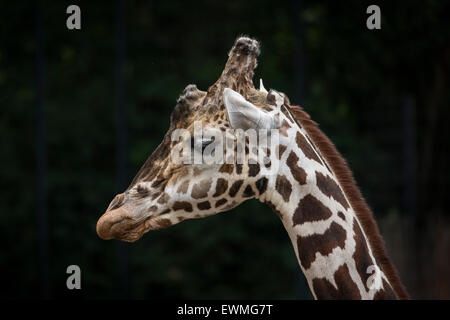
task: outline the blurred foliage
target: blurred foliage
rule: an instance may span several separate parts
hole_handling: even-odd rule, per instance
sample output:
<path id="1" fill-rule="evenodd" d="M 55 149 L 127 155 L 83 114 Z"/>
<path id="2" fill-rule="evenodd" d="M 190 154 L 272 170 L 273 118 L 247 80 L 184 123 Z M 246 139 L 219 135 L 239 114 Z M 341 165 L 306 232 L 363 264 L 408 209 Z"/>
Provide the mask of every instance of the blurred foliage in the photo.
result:
<path id="1" fill-rule="evenodd" d="M 449 186 L 447 168 L 449 144 L 449 98 L 450 30 L 445 13 L 449 6 L 439 1 L 381 2 L 382 30 L 368 31 L 365 25 L 368 1 L 302 1 L 303 11 L 295 11 L 294 2 L 258 1 L 136 1 L 126 1 L 126 75 L 129 128 L 130 180 L 161 140 L 167 128 L 171 111 L 179 94 L 187 84 L 194 83 L 204 91 L 217 79 L 226 61 L 228 51 L 237 35 L 247 34 L 260 40 L 263 47 L 254 79 L 264 78 L 265 86 L 285 92 L 296 104 L 295 78 L 302 74 L 306 82 L 304 106 L 347 159 L 365 196 L 377 217 L 389 212 L 402 213 L 404 156 L 402 98 L 412 96 L 416 103 L 417 186 L 419 191 L 417 210 L 422 218 L 432 214 L 448 214 L 445 203 Z M 114 3 L 107 1 L 79 1 L 82 13 L 82 30 L 70 31 L 65 27 L 67 1 L 43 1 L 44 49 L 44 111 L 46 130 L 49 208 L 50 288 L 53 297 L 71 297 L 65 286 L 67 265 L 76 264 L 82 268 L 82 290 L 76 294 L 84 298 L 116 298 L 121 296 L 118 277 L 116 241 L 100 241 L 95 232 L 95 224 L 117 191 L 115 160 L 115 50 L 116 32 Z M 297 298 L 298 265 L 288 237 L 276 215 L 261 203 L 250 201 L 229 212 L 205 219 L 187 221 L 168 229 L 152 232 L 130 246 L 130 297 L 135 298 Z M 2 295 L 11 298 L 39 296 L 36 221 L 35 106 L 35 8 L 25 0 L 0 4 L 0 116 L 1 165 L 0 239 L 5 248 L 0 252 L 0 270 L 3 277 Z M 304 58 L 301 70 L 293 69 L 299 40 L 303 44 Z"/>

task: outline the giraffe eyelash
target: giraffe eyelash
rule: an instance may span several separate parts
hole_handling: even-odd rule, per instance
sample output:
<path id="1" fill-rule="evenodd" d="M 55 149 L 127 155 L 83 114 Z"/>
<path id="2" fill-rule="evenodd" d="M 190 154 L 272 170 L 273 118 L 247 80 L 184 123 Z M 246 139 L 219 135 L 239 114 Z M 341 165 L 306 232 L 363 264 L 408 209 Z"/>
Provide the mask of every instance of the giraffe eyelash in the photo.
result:
<path id="1" fill-rule="evenodd" d="M 214 139 L 210 139 L 206 140 L 202 140 L 201 143 L 202 153 L 203 153 L 206 147 L 215 141 Z M 195 150 L 195 141 L 194 137 L 191 137 L 191 149 Z"/>

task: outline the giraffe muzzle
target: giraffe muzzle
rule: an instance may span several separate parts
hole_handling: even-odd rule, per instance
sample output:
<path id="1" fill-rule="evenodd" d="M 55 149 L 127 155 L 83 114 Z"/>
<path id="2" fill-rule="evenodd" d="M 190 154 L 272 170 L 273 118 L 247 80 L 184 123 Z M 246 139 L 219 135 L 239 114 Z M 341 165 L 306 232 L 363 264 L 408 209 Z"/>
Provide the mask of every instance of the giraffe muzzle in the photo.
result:
<path id="1" fill-rule="evenodd" d="M 159 217 L 150 217 L 138 221 L 132 218 L 130 212 L 122 208 L 118 208 L 104 213 L 100 219 L 98 220 L 96 230 L 99 237 L 104 240 L 109 240 L 114 239 L 129 242 L 134 242 L 143 236 L 143 234 L 151 230 L 165 229 L 173 224 L 169 220 Z"/>
<path id="2" fill-rule="evenodd" d="M 123 193 L 116 196 L 111 202 L 106 211 L 100 218 L 97 223 L 96 230 L 99 237 L 105 240 L 116 239 L 128 241 L 136 241 L 141 235 L 139 224 L 133 218 L 133 214 L 123 206 L 125 197 Z"/>
<path id="3" fill-rule="evenodd" d="M 131 217 L 130 212 L 123 208 L 119 208 L 107 211 L 100 217 L 97 223 L 96 229 L 98 236 L 104 240 L 117 239 L 121 239 L 128 238 L 127 234 L 134 229 L 136 226 Z"/>
<path id="4" fill-rule="evenodd" d="M 156 230 L 168 227 L 173 224 L 169 220 L 162 217 L 147 217 L 143 219 L 137 219 L 133 212 L 123 206 L 124 198 L 124 194 L 118 194 L 111 202 L 106 211 L 99 219 L 96 226 L 96 231 L 99 237 L 104 240 L 108 240 L 115 239 L 129 242 L 133 242 L 141 238 L 143 234 L 150 230 Z"/>

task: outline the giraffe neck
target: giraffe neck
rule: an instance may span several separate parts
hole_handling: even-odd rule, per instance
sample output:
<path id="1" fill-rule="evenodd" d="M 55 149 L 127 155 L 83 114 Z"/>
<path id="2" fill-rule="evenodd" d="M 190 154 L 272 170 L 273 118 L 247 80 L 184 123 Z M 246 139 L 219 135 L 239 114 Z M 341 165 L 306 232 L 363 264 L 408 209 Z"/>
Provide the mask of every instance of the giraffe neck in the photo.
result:
<path id="1" fill-rule="evenodd" d="M 313 295 L 317 299 L 380 299 L 395 298 L 395 294 L 386 276 L 376 261 L 367 237 L 353 208 L 334 174 L 306 133 L 288 114 L 284 114 L 279 147 L 280 170 L 269 178 L 267 192 L 259 199 L 269 204 L 278 213 L 291 240 L 301 269 L 305 276 Z"/>

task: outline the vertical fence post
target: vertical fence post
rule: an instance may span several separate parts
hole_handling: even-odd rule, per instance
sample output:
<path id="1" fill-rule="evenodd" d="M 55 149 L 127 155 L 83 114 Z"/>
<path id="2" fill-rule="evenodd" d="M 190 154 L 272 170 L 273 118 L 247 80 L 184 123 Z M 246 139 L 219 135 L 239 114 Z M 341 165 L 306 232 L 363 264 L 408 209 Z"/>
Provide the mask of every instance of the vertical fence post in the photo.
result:
<path id="1" fill-rule="evenodd" d="M 294 10 L 293 11 L 295 44 L 294 45 L 294 57 L 293 61 L 294 69 L 294 81 L 295 89 L 294 94 L 295 104 L 302 105 L 304 104 L 305 96 L 305 61 L 303 39 L 304 29 L 301 16 L 303 8 L 302 1 L 300 0 L 294 0 L 293 3 Z"/>
<path id="2" fill-rule="evenodd" d="M 39 282 L 40 297 L 46 299 L 50 297 L 49 282 L 49 274 L 48 233 L 48 219 L 47 186 L 47 181 L 46 177 L 47 173 L 46 161 L 47 157 L 46 147 L 45 124 L 43 108 L 44 92 L 44 78 L 43 74 L 44 64 L 44 37 L 42 11 L 42 5 L 41 1 L 36 1 L 35 42 L 36 47 L 35 68 L 35 88 L 36 92 L 35 111 L 35 124 L 36 128 L 35 143 L 36 171 L 36 186 L 37 208 L 37 234 Z"/>
<path id="3" fill-rule="evenodd" d="M 126 97 L 125 78 L 124 74 L 125 62 L 125 49 L 126 45 L 125 40 L 126 27 L 125 20 L 125 8 L 123 0 L 116 0 L 116 41 L 115 45 L 116 55 L 116 158 L 117 182 L 118 192 L 122 192 L 126 189 L 128 181 L 128 138 Z M 120 290 L 122 298 L 129 298 L 129 248 L 125 242 L 119 242 L 118 247 L 118 270 L 120 282 Z"/>
<path id="4" fill-rule="evenodd" d="M 417 167 L 416 154 L 416 137 L 415 114 L 415 99 L 410 95 L 404 95 L 401 99 L 403 126 L 403 157 L 402 161 L 403 167 L 403 216 L 401 220 L 409 223 L 402 223 L 403 227 L 402 233 L 406 235 L 402 241 L 413 247 L 414 250 L 405 251 L 406 255 L 406 265 L 415 265 L 414 272 L 406 274 L 415 290 L 419 287 L 422 280 L 423 256 L 424 254 L 422 240 L 424 239 L 422 229 L 424 226 L 417 212 L 417 177 L 416 173 Z"/>
<path id="5" fill-rule="evenodd" d="M 404 96 L 402 100 L 403 113 L 404 131 L 403 166 L 404 171 L 403 176 L 404 192 L 403 199 L 404 211 L 408 216 L 408 218 L 415 220 L 416 218 L 416 203 L 417 205 L 416 196 L 416 145 L 415 122 L 415 108 L 414 99 L 410 96 Z"/>

